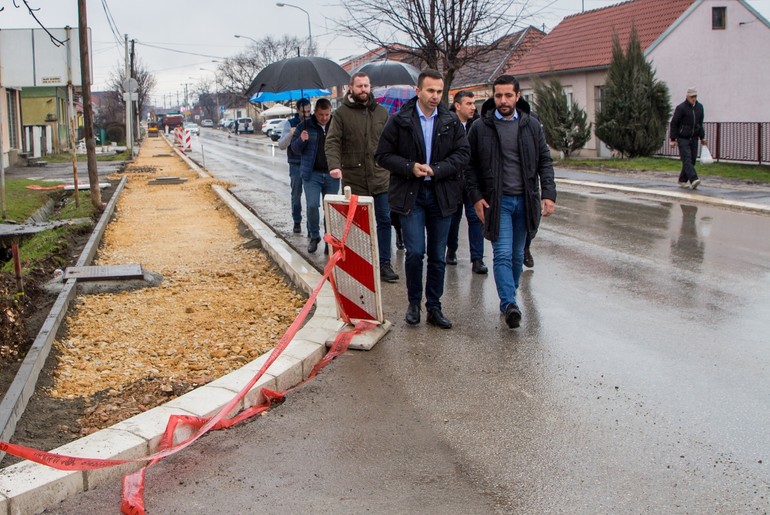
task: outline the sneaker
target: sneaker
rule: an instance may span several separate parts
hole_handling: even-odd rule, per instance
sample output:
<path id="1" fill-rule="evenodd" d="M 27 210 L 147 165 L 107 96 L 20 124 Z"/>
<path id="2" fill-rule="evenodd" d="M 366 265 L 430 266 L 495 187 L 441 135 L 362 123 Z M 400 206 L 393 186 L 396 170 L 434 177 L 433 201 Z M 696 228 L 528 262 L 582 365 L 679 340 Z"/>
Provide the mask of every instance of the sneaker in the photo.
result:
<path id="1" fill-rule="evenodd" d="M 506 309 L 505 314 L 505 319 L 506 323 L 509 328 L 519 328 L 522 315 L 518 307 L 514 304 L 509 304 Z"/>
<path id="2" fill-rule="evenodd" d="M 380 266 L 380 276 L 381 280 L 389 283 L 393 283 L 397 281 L 400 277 L 393 271 L 390 261 L 385 261 Z"/>
<path id="3" fill-rule="evenodd" d="M 685 189 L 689 188 L 689 186 L 687 182 L 678 182 L 678 186 L 683 189 Z"/>
<path id="4" fill-rule="evenodd" d="M 294 223 L 293 229 L 293 233 L 301 233 L 301 224 L 299 223 Z"/>
<path id="5" fill-rule="evenodd" d="M 445 262 L 448 265 L 457 265 L 457 260 L 456 251 L 454 250 L 450 250 L 448 249 L 446 253 Z"/>
<path id="6" fill-rule="evenodd" d="M 472 272 L 478 274 L 486 274 L 488 273 L 488 269 L 486 265 L 484 263 L 482 259 L 477 259 L 472 261 Z"/>
<path id="7" fill-rule="evenodd" d="M 691 186 L 693 190 L 696 190 L 701 183 L 701 179 L 697 179 L 691 183 Z"/>
<path id="8" fill-rule="evenodd" d="M 534 260 L 530 250 L 528 246 L 524 250 L 524 257 L 523 264 L 528 268 L 533 268 L 534 264 Z"/>

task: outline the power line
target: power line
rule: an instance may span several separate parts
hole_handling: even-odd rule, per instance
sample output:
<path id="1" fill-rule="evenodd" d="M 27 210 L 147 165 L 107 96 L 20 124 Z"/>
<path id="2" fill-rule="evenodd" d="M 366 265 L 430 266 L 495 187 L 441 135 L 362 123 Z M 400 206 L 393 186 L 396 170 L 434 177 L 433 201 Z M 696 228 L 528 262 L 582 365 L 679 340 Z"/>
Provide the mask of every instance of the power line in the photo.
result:
<path id="1" fill-rule="evenodd" d="M 153 48 L 168 51 L 183 54 L 209 58 L 216 59 L 224 59 L 223 57 L 219 56 L 210 55 L 183 51 L 159 46 L 141 42 L 137 40 L 136 44 L 151 48 Z"/>

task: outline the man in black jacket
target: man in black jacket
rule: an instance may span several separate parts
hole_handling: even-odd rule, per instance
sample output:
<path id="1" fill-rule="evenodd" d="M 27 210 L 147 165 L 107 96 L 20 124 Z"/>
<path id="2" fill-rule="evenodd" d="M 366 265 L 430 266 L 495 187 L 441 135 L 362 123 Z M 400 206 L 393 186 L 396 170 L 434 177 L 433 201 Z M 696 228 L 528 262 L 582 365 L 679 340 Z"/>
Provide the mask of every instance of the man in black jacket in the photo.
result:
<path id="1" fill-rule="evenodd" d="M 678 182 L 679 187 L 688 189 L 688 181 L 694 191 L 701 184 L 694 167 L 696 161 L 698 148 L 698 138 L 703 146 L 707 145 L 703 124 L 704 120 L 704 109 L 702 104 L 697 101 L 698 91 L 692 87 L 687 90 L 686 100 L 676 107 L 670 125 L 670 144 L 672 148 L 678 145 L 682 167 Z"/>
<path id="2" fill-rule="evenodd" d="M 422 277 L 424 257 L 427 251 L 428 261 L 425 291 L 427 318 L 428 323 L 448 330 L 453 324 L 442 312 L 440 300 L 444 290 L 445 254 L 451 218 L 462 198 L 462 171 L 468 161 L 469 149 L 465 131 L 456 116 L 440 103 L 444 85 L 442 74 L 434 70 L 424 70 L 418 78 L 417 96 L 404 105 L 401 110 L 389 119 L 383 130 L 375 156 L 376 162 L 390 172 L 389 199 L 390 209 L 400 217 L 406 251 L 405 269 L 409 306 L 404 320 L 411 325 L 419 324 L 423 291 Z"/>
<path id="3" fill-rule="evenodd" d="M 537 231 L 541 215 L 550 216 L 555 208 L 556 193 L 552 160 L 541 123 L 529 116 L 529 104 L 522 99 L 518 80 L 508 74 L 495 79 L 493 86 L 495 109 L 474 123 L 468 136 L 471 149 L 471 159 L 465 175 L 467 192 L 484 227 L 485 237 L 493 243 L 493 270 L 500 303 L 500 310 L 505 316 L 506 324 L 511 328 L 520 327 L 521 313 L 515 300 L 524 258 L 524 248 L 527 235 Z"/>

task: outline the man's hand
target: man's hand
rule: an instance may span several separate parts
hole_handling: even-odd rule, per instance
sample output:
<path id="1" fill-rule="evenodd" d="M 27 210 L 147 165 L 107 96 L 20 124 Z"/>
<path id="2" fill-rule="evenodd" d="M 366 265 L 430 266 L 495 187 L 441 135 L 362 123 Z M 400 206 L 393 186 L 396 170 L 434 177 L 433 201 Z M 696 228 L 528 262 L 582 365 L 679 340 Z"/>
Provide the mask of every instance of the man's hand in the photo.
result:
<path id="1" fill-rule="evenodd" d="M 670 141 L 670 147 L 673 148 L 677 146 L 677 142 L 675 140 L 671 140 L 673 141 Z"/>
<path id="2" fill-rule="evenodd" d="M 555 210 L 555 202 L 549 199 L 543 199 L 541 202 L 541 212 L 542 216 L 546 217 L 552 215 Z"/>
<path id="3" fill-rule="evenodd" d="M 413 174 L 417 177 L 424 177 L 429 175 L 430 168 L 426 165 L 415 162 L 412 170 Z"/>
<path id="4" fill-rule="evenodd" d="M 488 203 L 482 198 L 481 200 L 477 201 L 474 205 L 474 209 L 478 217 L 483 224 L 485 222 L 484 213 L 484 209 L 489 207 Z"/>
<path id="5" fill-rule="evenodd" d="M 707 146 L 707 140 L 702 138 L 701 143 L 703 146 Z"/>
<path id="6" fill-rule="evenodd" d="M 338 168 L 334 168 L 336 169 L 330 170 L 330 176 L 335 179 L 341 179 L 342 175 L 342 170 Z"/>
<path id="7" fill-rule="evenodd" d="M 303 142 L 307 142 L 309 138 L 309 134 L 307 130 L 303 130 L 300 135 L 300 138 Z"/>

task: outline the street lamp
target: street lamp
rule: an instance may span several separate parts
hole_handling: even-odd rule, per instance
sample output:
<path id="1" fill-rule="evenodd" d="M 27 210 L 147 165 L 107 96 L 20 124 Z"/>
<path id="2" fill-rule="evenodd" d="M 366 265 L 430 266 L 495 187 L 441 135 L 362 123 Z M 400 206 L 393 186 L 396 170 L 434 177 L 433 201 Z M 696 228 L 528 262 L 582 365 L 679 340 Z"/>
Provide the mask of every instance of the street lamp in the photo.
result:
<path id="1" fill-rule="evenodd" d="M 255 44 L 259 44 L 257 40 L 251 37 L 242 35 L 235 34 L 234 37 L 237 38 L 243 38 L 248 39 L 255 43 Z"/>
<path id="2" fill-rule="evenodd" d="M 308 43 L 308 55 L 310 55 L 312 51 L 312 41 L 311 22 L 309 13 L 303 8 L 296 5 L 291 4 L 287 3 L 277 2 L 276 5 L 280 7 L 289 7 L 297 9 L 305 13 L 307 17 L 308 27 L 308 36 L 309 34 Z"/>

